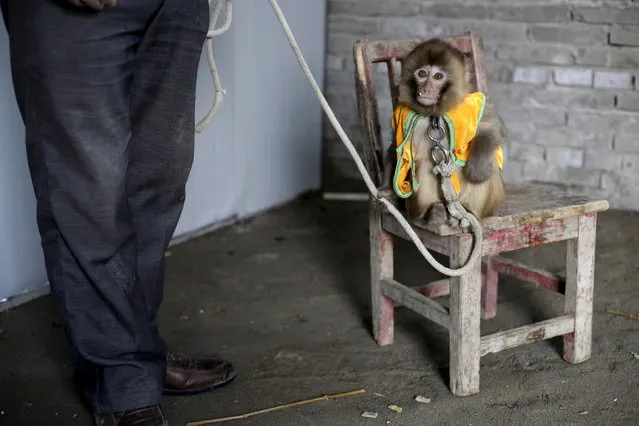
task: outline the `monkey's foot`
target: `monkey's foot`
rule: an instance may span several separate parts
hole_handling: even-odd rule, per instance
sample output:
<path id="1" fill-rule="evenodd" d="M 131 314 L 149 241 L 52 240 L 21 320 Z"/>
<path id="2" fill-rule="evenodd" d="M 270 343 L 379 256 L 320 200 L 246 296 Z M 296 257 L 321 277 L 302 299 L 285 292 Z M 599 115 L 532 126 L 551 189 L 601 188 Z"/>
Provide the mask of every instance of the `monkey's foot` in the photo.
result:
<path id="1" fill-rule="evenodd" d="M 461 220 L 458 219 L 452 216 L 450 216 L 449 215 L 448 224 L 451 228 L 455 228 L 460 229 L 464 232 L 466 232 L 470 229 L 470 225 L 465 226 L 461 226 Z"/>
<path id="2" fill-rule="evenodd" d="M 427 219 L 428 227 L 434 230 L 436 229 L 447 228 L 451 231 L 461 230 L 463 232 L 467 232 L 470 228 L 461 226 L 461 221 L 449 214 L 445 204 L 440 202 L 432 205 L 428 213 Z"/>
<path id="3" fill-rule="evenodd" d="M 440 227 L 439 226 L 447 224 L 448 218 L 448 213 L 443 203 L 437 203 L 432 205 L 428 213 L 427 222 L 430 226 Z"/>
<path id="4" fill-rule="evenodd" d="M 449 216 L 448 221 L 448 225 L 453 228 L 461 228 L 461 221 L 455 217 Z"/>

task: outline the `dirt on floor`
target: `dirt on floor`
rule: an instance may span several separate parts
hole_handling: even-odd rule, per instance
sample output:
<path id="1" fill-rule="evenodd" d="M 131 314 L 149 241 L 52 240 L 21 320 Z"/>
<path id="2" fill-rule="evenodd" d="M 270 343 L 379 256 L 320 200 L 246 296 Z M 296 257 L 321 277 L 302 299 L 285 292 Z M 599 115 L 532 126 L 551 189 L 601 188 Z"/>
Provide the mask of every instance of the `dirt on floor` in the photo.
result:
<path id="1" fill-rule="evenodd" d="M 239 374 L 234 384 L 211 393 L 189 397 L 165 397 L 164 405 L 172 426 L 194 421 L 239 414 L 322 395 L 365 389 L 365 394 L 301 406 L 223 424 L 248 426 L 315 425 L 639 425 L 639 354 L 639 326 L 639 321 L 612 315 L 606 309 L 639 314 L 638 262 L 639 244 L 639 213 L 609 211 L 599 215 L 597 246 L 595 304 L 592 359 L 574 366 L 563 361 L 561 337 L 485 356 L 481 361 L 481 393 L 468 397 L 456 397 L 447 389 L 448 337 L 446 330 L 402 308 L 396 312 L 394 345 L 379 348 L 370 334 L 368 223 L 366 202 L 328 202 L 310 195 L 251 220 L 209 234 L 170 249 L 161 325 L 165 337 L 174 349 L 196 353 L 220 352 L 235 362 Z M 48 296 L 0 314 L 0 425 L 91 425 L 71 385 L 65 338 Z M 562 314 L 563 296 L 507 278 L 500 279 L 497 317 L 482 323 L 482 335 Z M 396 243 L 396 279 L 410 285 L 424 284 L 439 277 L 408 241 Z M 553 271 L 562 270 L 565 257 L 565 242 L 513 252 L 507 256 Z M 364 411 L 378 412 L 377 419 L 361 417 Z M 430 404 L 415 401 L 417 394 L 431 399 Z M 388 408 L 390 403 L 404 408 L 400 414 Z"/>

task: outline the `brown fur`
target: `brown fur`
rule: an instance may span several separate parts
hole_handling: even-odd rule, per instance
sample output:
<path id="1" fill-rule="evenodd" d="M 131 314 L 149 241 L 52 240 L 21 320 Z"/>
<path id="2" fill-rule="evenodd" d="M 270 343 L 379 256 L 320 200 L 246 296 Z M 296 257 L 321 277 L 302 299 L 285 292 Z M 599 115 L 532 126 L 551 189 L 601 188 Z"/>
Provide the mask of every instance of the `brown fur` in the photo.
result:
<path id="1" fill-rule="evenodd" d="M 406 56 L 402 64 L 398 101 L 424 116 L 441 115 L 461 102 L 472 89 L 470 82 L 471 71 L 469 58 L 464 54 L 444 41 L 433 39 L 420 44 Z M 504 201 L 504 186 L 502 172 L 495 161 L 494 150 L 505 141 L 506 129 L 494 105 L 487 102 L 482 119 L 478 127 L 477 134 L 471 143 L 471 152 L 466 166 L 458 174 L 461 185 L 460 202 L 467 210 L 478 218 L 492 215 L 494 211 Z M 412 138 L 416 174 L 420 187 L 412 196 L 405 200 L 405 206 L 408 217 L 412 219 L 420 219 L 425 217 L 434 205 L 444 202 L 440 187 L 440 177 L 432 173 L 433 163 L 429 153 L 433 142 L 425 135 L 429 119 L 419 119 Z M 430 108 L 417 103 L 415 95 L 416 87 L 412 72 L 425 65 L 436 65 L 444 69 L 448 75 L 450 83 L 442 94 L 439 102 Z M 384 182 L 381 189 L 387 195 L 392 195 L 398 201 L 392 190 L 392 182 L 396 161 L 394 137 L 387 153 L 384 174 Z"/>

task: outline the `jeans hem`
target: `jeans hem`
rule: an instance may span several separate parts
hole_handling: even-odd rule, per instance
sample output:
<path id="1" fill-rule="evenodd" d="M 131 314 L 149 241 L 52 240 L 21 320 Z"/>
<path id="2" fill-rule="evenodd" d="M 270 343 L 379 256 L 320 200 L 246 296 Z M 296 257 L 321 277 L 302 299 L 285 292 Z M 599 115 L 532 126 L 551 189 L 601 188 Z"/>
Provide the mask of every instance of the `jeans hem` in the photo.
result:
<path id="1" fill-rule="evenodd" d="M 95 413 L 102 415 L 141 408 L 158 404 L 161 402 L 162 394 L 162 387 L 155 387 L 133 392 L 121 392 L 117 398 L 98 398 Z"/>

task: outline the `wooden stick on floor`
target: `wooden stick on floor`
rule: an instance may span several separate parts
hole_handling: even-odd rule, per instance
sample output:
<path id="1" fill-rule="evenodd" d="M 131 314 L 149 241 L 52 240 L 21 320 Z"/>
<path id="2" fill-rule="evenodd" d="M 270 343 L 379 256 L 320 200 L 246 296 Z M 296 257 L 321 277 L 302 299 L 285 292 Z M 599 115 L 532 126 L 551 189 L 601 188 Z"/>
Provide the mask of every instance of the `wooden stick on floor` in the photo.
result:
<path id="1" fill-rule="evenodd" d="M 199 426 L 206 425 L 234 420 L 239 420 L 261 414 L 269 413 L 274 411 L 316 402 L 356 395 L 365 393 L 364 389 L 352 391 L 338 394 L 328 395 L 287 404 L 261 410 L 245 414 L 221 418 L 187 423 L 186 426 Z"/>
<path id="2" fill-rule="evenodd" d="M 612 314 L 616 315 L 630 319 L 637 320 L 639 321 L 639 316 L 634 315 L 626 313 L 620 312 L 610 309 L 606 309 L 607 312 Z"/>

